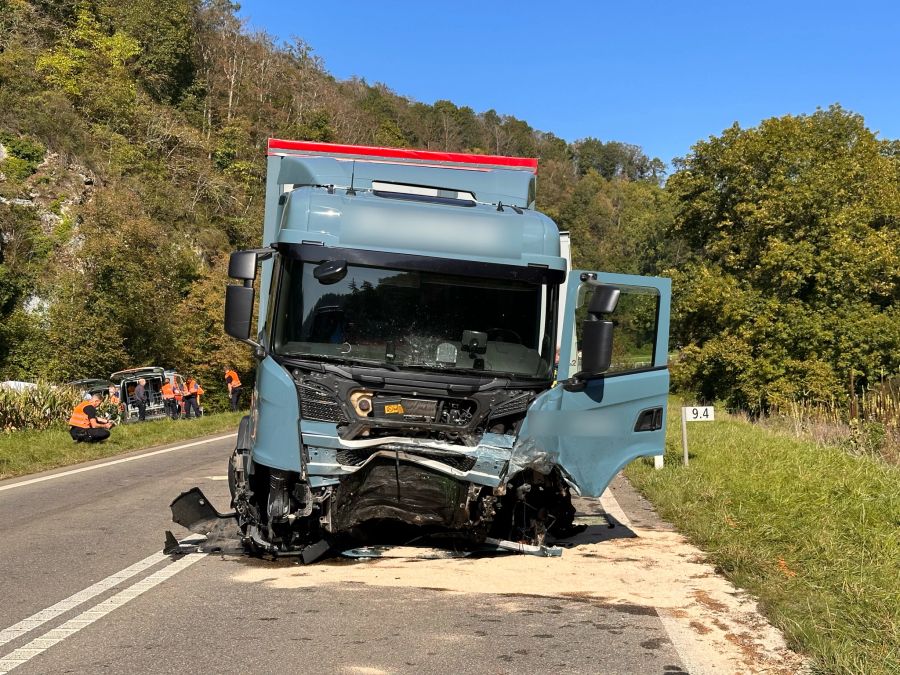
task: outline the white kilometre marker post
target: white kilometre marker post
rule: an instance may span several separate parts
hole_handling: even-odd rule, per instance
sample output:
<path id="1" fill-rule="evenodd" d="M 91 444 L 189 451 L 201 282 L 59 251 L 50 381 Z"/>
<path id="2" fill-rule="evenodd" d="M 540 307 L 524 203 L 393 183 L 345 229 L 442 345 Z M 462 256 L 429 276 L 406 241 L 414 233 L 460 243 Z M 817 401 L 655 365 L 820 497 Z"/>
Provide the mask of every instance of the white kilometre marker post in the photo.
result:
<path id="1" fill-rule="evenodd" d="M 687 421 L 714 421 L 714 408 L 711 406 L 689 406 L 681 408 L 681 424 L 683 452 L 683 462 L 684 466 L 688 466 L 689 461 L 687 431 Z"/>

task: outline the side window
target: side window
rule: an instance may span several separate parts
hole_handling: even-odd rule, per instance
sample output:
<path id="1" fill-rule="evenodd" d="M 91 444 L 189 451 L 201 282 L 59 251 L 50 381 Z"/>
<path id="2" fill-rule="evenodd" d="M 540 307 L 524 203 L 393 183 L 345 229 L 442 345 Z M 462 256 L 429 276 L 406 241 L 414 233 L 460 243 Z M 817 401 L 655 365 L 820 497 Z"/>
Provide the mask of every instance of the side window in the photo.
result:
<path id="1" fill-rule="evenodd" d="M 608 318 L 614 322 L 612 363 L 606 374 L 617 374 L 647 368 L 653 366 L 657 331 L 659 300 L 659 292 L 654 288 L 631 286 L 618 286 L 621 293 L 615 312 Z M 581 350 L 583 323 L 587 315 L 586 307 L 591 291 L 591 286 L 583 284 L 579 290 L 576 310 L 575 343 L 572 348 L 570 373 L 578 372 L 581 368 Z"/>

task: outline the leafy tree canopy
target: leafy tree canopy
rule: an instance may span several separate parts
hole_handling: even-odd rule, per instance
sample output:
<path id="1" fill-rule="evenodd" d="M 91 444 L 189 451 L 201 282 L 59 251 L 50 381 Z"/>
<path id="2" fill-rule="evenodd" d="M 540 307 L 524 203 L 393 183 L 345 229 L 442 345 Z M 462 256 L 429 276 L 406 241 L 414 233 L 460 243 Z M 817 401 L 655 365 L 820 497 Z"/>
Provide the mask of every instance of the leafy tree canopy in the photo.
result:
<path id="1" fill-rule="evenodd" d="M 719 397 L 754 409 L 798 398 L 820 400 L 843 396 L 852 374 L 860 384 L 877 381 L 881 374 L 895 372 L 900 362 L 900 166 L 893 144 L 880 141 L 859 116 L 836 106 L 810 114 L 769 119 L 751 130 L 733 126 L 719 136 L 697 143 L 666 184 L 678 210 L 673 233 L 689 244 L 692 260 L 672 271 L 678 293 L 673 326 L 677 340 L 685 346 L 679 383 L 696 388 L 708 398 Z"/>

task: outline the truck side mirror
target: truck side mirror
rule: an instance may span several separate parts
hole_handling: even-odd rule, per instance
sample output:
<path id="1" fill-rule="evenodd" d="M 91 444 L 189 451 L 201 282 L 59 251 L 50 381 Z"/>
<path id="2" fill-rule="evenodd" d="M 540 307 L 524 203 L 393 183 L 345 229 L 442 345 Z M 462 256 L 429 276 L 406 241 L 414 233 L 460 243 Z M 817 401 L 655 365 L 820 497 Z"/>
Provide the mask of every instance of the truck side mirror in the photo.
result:
<path id="1" fill-rule="evenodd" d="M 582 363 L 582 371 L 579 375 L 584 379 L 601 374 L 607 371 L 611 365 L 613 341 L 613 321 L 601 320 L 592 315 L 583 322 Z"/>
<path id="2" fill-rule="evenodd" d="M 234 285 L 227 285 L 226 290 L 224 325 L 225 331 L 228 335 L 242 341 L 249 341 L 254 300 L 254 290 L 252 286 Z"/>
<path id="3" fill-rule="evenodd" d="M 582 369 L 575 377 L 580 380 L 584 380 L 599 376 L 606 372 L 611 364 L 613 348 L 613 321 L 601 319 L 601 315 L 611 314 L 615 309 L 620 296 L 620 289 L 608 285 L 596 284 L 587 308 L 589 316 L 583 321 L 582 348 Z"/>
<path id="4" fill-rule="evenodd" d="M 239 251 L 232 253 L 229 260 L 228 271 L 229 277 L 242 281 L 242 285 L 228 285 L 226 289 L 224 327 L 226 334 L 253 346 L 259 354 L 263 353 L 261 346 L 250 338 L 254 300 L 254 293 L 253 282 L 256 277 L 258 263 L 271 257 L 275 251 L 271 248 L 264 248 Z"/>
<path id="5" fill-rule="evenodd" d="M 234 251 L 230 256 L 228 268 L 228 276 L 233 279 L 244 281 L 251 281 L 255 280 L 257 271 L 258 253 L 256 250 Z"/>

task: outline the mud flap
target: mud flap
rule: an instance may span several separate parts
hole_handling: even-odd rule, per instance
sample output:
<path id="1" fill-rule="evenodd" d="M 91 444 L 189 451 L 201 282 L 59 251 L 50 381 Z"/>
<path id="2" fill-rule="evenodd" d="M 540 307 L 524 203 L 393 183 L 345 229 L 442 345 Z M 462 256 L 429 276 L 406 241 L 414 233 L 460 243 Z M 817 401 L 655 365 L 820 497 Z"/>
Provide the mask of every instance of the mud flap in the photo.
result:
<path id="1" fill-rule="evenodd" d="M 179 524 L 192 532 L 206 536 L 210 542 L 223 539 L 239 539 L 241 535 L 238 531 L 235 512 L 220 513 L 216 510 L 198 487 L 194 487 L 178 496 L 170 505 L 173 522 Z"/>

